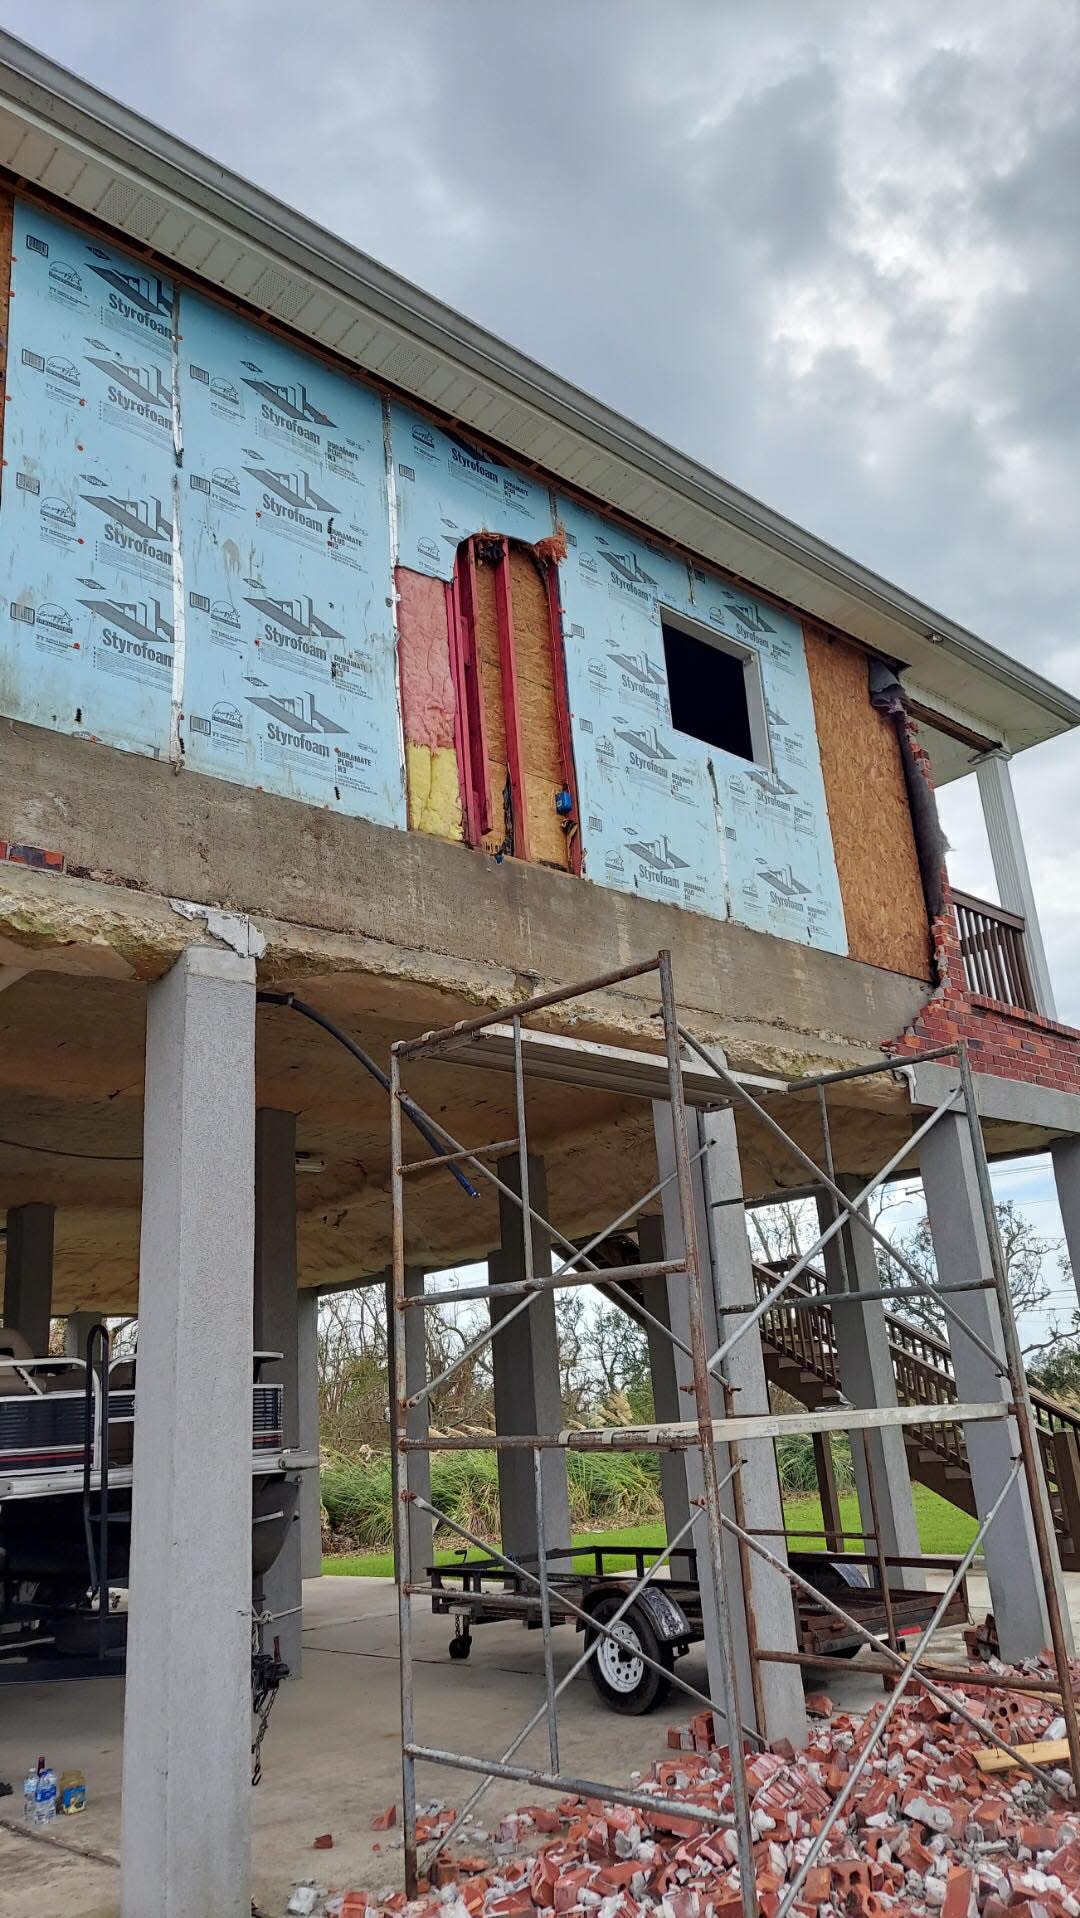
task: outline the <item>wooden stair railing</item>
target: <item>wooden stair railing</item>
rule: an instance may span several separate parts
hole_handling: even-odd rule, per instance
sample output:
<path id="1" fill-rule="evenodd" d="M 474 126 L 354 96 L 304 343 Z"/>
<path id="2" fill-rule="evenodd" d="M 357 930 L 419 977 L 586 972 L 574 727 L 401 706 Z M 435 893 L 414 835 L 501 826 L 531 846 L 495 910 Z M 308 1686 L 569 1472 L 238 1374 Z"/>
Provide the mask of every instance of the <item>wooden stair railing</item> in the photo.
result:
<path id="1" fill-rule="evenodd" d="M 813 1409 L 842 1397 L 831 1308 L 810 1306 L 796 1310 L 780 1302 L 763 1316 L 760 1327 L 765 1368 L 768 1382 Z M 1031 1396 L 1041 1457 L 1064 1569 L 1080 1571 L 1080 1414 L 1033 1388 Z M 955 1403 L 957 1395 L 950 1351 L 947 1342 L 889 1311 L 885 1317 L 899 1403 L 907 1405 Z M 948 1423 L 905 1428 L 904 1441 L 912 1477 L 977 1517 L 963 1426 Z M 591 1255 L 598 1265 L 633 1263 L 639 1255 L 635 1237 L 627 1233 L 609 1236 Z M 758 1296 L 763 1296 L 795 1259 L 785 1259 L 756 1268 Z M 828 1291 L 825 1276 L 819 1269 L 809 1266 L 795 1283 L 802 1292 L 817 1296 Z M 619 1302 L 629 1310 L 635 1287 L 623 1285 Z M 607 1292 L 598 1274 L 598 1290 Z"/>
<path id="2" fill-rule="evenodd" d="M 808 1394 L 820 1403 L 821 1387 L 836 1394 L 841 1388 L 837 1357 L 832 1338 L 832 1315 L 828 1308 L 794 1310 L 779 1304 L 764 1315 L 761 1327 L 769 1380 L 803 1401 L 811 1380 L 817 1389 Z M 1031 1397 L 1040 1451 L 1059 1542 L 1068 1569 L 1080 1569 L 1080 1414 L 1033 1388 Z M 891 1312 L 884 1314 L 900 1404 L 950 1404 L 957 1396 L 950 1351 L 945 1341 Z M 975 1507 L 963 1428 L 957 1424 L 906 1428 L 905 1439 L 912 1476 L 974 1514 Z M 817 1295 L 827 1290 L 824 1274 L 808 1267 L 795 1283 L 805 1292 Z M 757 1275 L 759 1296 L 768 1292 L 770 1281 L 765 1270 Z M 778 1275 L 795 1262 L 789 1259 L 769 1263 Z"/>

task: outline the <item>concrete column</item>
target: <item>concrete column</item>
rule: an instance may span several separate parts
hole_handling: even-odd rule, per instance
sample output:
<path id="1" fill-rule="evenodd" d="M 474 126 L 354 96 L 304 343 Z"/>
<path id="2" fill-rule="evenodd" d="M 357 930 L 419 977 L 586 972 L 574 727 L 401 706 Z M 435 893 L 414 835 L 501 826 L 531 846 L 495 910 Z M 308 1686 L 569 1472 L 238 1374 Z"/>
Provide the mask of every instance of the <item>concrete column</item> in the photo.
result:
<path id="1" fill-rule="evenodd" d="M 734 1122 L 730 1112 L 705 1116 L 688 1113 L 691 1153 L 708 1141 L 710 1151 L 693 1168 L 697 1239 L 703 1263 L 706 1341 L 711 1354 L 720 1344 L 716 1304 L 749 1300 L 753 1291 Z M 725 1579 L 744 1722 L 754 1725 L 767 1739 L 789 1737 L 795 1745 L 806 1741 L 806 1724 L 799 1668 L 758 1665 L 759 1712 L 755 1698 L 741 1557 L 737 1541 L 724 1534 Z M 747 1461 L 742 1472 L 742 1521 L 748 1529 L 769 1528 L 769 1548 L 783 1557 L 782 1513 L 771 1441 L 757 1441 L 740 1448 Z M 787 1581 L 759 1560 L 750 1566 L 750 1600 L 758 1648 L 784 1651 L 797 1650 L 793 1602 Z M 769 1410 L 758 1335 L 752 1330 L 730 1354 L 727 1371 L 739 1413 L 753 1414 Z M 719 1629 L 709 1561 L 705 1519 L 700 1520 L 694 1535 L 702 1600 L 710 1692 L 718 1701 L 722 1695 Z M 676 1273 L 667 1280 L 670 1325 L 688 1345 L 690 1324 L 687 1277 Z M 653 1107 L 659 1174 L 666 1178 L 675 1168 L 670 1107 L 659 1100 Z M 673 1179 L 663 1193 L 665 1243 L 668 1257 L 680 1256 L 683 1246 L 678 1195 Z M 694 1418 L 690 1359 L 676 1348 L 675 1363 L 683 1419 Z M 703 1497 L 701 1454 L 692 1449 L 683 1454 L 690 1501 Z M 723 1417 L 726 1409 L 721 1383 L 713 1381 L 713 1415 Z M 726 1513 L 737 1517 L 734 1485 L 722 1495 Z M 717 1456 L 721 1476 L 731 1467 L 727 1446 Z M 737 1321 L 724 1315 L 725 1328 L 732 1329 Z M 718 1735 L 728 1735 L 718 1722 Z"/>
<path id="2" fill-rule="evenodd" d="M 254 1350 L 280 1353 L 282 1358 L 263 1367 L 262 1378 L 283 1385 L 283 1444 L 290 1449 L 299 1445 L 299 1333 L 295 1181 L 296 1119 L 292 1113 L 261 1107 L 255 1116 L 255 1199 L 253 1333 Z M 302 1656 L 302 1589 L 300 1517 L 297 1509 L 276 1562 L 259 1582 L 256 1600 L 261 1610 L 280 1615 L 265 1634 L 279 1639 L 282 1656 L 294 1678 L 300 1676 Z"/>
<path id="3" fill-rule="evenodd" d="M 911 1480 L 902 1430 L 895 1428 L 865 1434 L 852 1433 L 851 1448 L 862 1529 L 869 1534 L 875 1529 L 866 1458 L 869 1453 L 877 1494 L 882 1543 L 887 1556 L 918 1557 L 921 1549 L 913 1502 Z M 832 1311 L 833 1329 L 842 1391 L 855 1407 L 896 1407 L 898 1399 L 883 1302 L 870 1300 L 858 1308 L 847 1306 Z M 824 1249 L 823 1257 L 829 1293 L 876 1289 L 880 1286 L 873 1239 L 850 1219 Z M 888 1580 L 891 1586 L 923 1589 L 926 1579 L 913 1568 L 896 1568 Z M 817 1198 L 819 1228 L 824 1231 L 834 1218 L 834 1204 L 824 1193 Z M 836 1182 L 853 1198 L 867 1181 L 840 1173 Z M 873 1544 L 868 1538 L 864 1548 L 872 1552 Z"/>
<path id="4" fill-rule="evenodd" d="M 491 1341 L 496 1429 L 500 1434 L 559 1432 L 563 1422 L 554 1290 L 539 1291 L 529 1306 Z M 502 1547 L 508 1556 L 525 1558 L 539 1554 L 532 1454 L 523 1450 L 498 1453 Z M 571 1533 L 565 1451 L 545 1447 L 541 1455 L 547 1548 L 571 1544 Z M 489 1261 L 489 1283 L 510 1282 L 524 1277 L 523 1213 L 506 1195 L 499 1193 L 501 1246 Z M 529 1156 L 530 1199 L 534 1207 L 547 1217 L 547 1185 L 543 1158 Z M 539 1273 L 551 1271 L 549 1236 L 534 1222 L 532 1232 L 533 1270 Z M 520 1192 L 519 1163 L 515 1155 L 497 1161 L 498 1176 L 512 1191 Z M 495 1326 L 519 1300 L 515 1296 L 489 1300 L 491 1322 Z"/>
<path id="5" fill-rule="evenodd" d="M 405 1314 L 405 1363 L 407 1395 L 411 1395 L 427 1384 L 426 1312 L 416 1307 Z M 415 1580 L 423 1580 L 433 1559 L 433 1520 L 411 1503 L 406 1507 L 412 1575 Z M 408 1452 L 406 1456 L 405 1478 L 408 1490 L 430 1501 L 431 1493 L 431 1458 L 428 1452 Z M 406 1432 L 409 1439 L 427 1438 L 429 1426 L 429 1401 L 425 1399 L 406 1413 Z M 395 1323 L 392 1307 L 392 1278 L 386 1281 L 388 1369 L 392 1389 L 395 1361 Z M 425 1274 L 423 1270 L 407 1267 L 405 1274 L 405 1297 L 421 1297 L 425 1289 Z"/>
<path id="6" fill-rule="evenodd" d="M 53 1275 L 54 1206 L 31 1203 L 7 1209 L 6 1253 L 3 1320 L 5 1327 L 18 1331 L 27 1339 L 35 1356 L 47 1356 L 49 1344 Z"/>
<path id="7" fill-rule="evenodd" d="M 995 754 L 979 762 L 976 774 L 1001 906 L 1025 918 L 1025 945 L 1039 1012 L 1051 1019 L 1057 1018 L 1054 997 L 1007 757 Z"/>
<path id="8" fill-rule="evenodd" d="M 297 1302 L 298 1404 L 298 1444 L 301 1451 L 318 1457 L 320 1446 L 318 1347 L 319 1293 L 314 1287 L 299 1290 Z M 302 1473 L 299 1506 L 301 1574 L 303 1579 L 318 1577 L 322 1571 L 321 1509 L 320 1472 L 317 1466 Z"/>
<path id="9" fill-rule="evenodd" d="M 676 1349 L 657 1327 L 646 1325 L 646 1332 L 655 1417 L 657 1421 L 679 1421 L 693 1414 L 690 1400 L 680 1392 L 676 1366 Z M 659 1455 L 667 1540 L 677 1535 L 690 1516 L 685 1460 L 679 1452 L 663 1451 Z M 665 1259 L 664 1221 L 661 1215 L 644 1215 L 638 1222 L 639 1254 L 643 1264 Z M 670 1327 L 667 1279 L 643 1283 L 644 1302 L 651 1313 L 663 1324 Z M 673 1576 L 686 1576 L 688 1562 L 678 1553 L 672 1560 Z"/>
<path id="10" fill-rule="evenodd" d="M 1074 1282 L 1080 1303 L 1080 1136 L 1060 1138 L 1051 1145 L 1050 1153 L 1067 1252 Z"/>
<path id="11" fill-rule="evenodd" d="M 131 1594 L 124 1718 L 121 1907 L 124 1918 L 248 1918 L 250 1817 L 251 1377 L 252 1333 L 255 963 L 225 950 L 190 946 L 148 997 Z"/>
<path id="12" fill-rule="evenodd" d="M 66 1356 L 83 1359 L 85 1355 L 87 1338 L 91 1328 L 102 1320 L 103 1315 L 90 1311 L 80 1311 L 67 1315 L 64 1327 L 64 1352 Z"/>
<path id="13" fill-rule="evenodd" d="M 938 1270 L 942 1283 L 967 1283 L 992 1277 L 989 1243 L 979 1199 L 974 1153 L 965 1117 L 947 1112 L 935 1125 L 921 1146 L 920 1167 Z M 1013 1663 L 1038 1652 L 1048 1641 L 1042 1574 L 1037 1557 L 1026 1484 L 1021 1477 L 1000 1510 L 985 1539 L 984 1553 L 1002 1659 Z M 977 1511 L 985 1515 L 999 1493 L 1019 1449 L 1014 1421 L 1004 1419 L 964 1427 Z M 1009 1385 L 959 1327 L 950 1321 L 948 1333 L 959 1399 L 968 1402 L 1008 1400 Z M 1005 1354 L 997 1296 L 989 1290 L 953 1294 L 949 1305 L 994 1352 Z"/>
<path id="14" fill-rule="evenodd" d="M 736 1330 L 745 1317 L 719 1311 L 720 1307 L 755 1299 L 755 1292 L 734 1113 L 729 1109 L 698 1115 L 697 1136 L 710 1147 L 700 1169 L 708 1226 L 707 1246 L 720 1342 Z M 758 1440 L 738 1448 L 745 1461 L 738 1480 L 735 1513 L 746 1528 L 772 1534 L 763 1540 L 774 1554 L 785 1559 L 784 1516 L 772 1440 Z M 784 1577 L 749 1552 L 748 1561 L 756 1642 L 761 1649 L 792 1651 L 799 1650 L 791 1588 Z M 801 1674 L 797 1668 L 762 1663 L 758 1669 L 763 1734 L 770 1739 L 785 1736 L 797 1744 L 806 1741 L 806 1727 Z M 759 1330 L 753 1326 L 732 1350 L 726 1362 L 726 1376 L 734 1392 L 733 1411 L 740 1416 L 768 1414 L 770 1407 Z"/>
<path id="15" fill-rule="evenodd" d="M 830 1435 L 826 1433 L 814 1433 L 812 1443 L 818 1492 L 826 1535 L 827 1549 L 843 1550 L 841 1510 Z"/>

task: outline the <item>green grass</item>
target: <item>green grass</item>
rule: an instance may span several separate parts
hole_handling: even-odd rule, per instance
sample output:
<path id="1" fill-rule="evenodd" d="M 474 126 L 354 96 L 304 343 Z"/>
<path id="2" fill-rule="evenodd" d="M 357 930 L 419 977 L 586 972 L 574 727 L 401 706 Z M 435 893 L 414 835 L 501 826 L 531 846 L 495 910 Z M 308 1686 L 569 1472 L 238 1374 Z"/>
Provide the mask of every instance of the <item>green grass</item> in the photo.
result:
<path id="1" fill-rule="evenodd" d="M 603 1454 L 571 1451 L 566 1459 L 571 1524 L 577 1531 L 587 1527 L 617 1530 L 640 1523 L 657 1523 L 662 1510 L 657 1459 L 629 1453 Z M 391 1547 L 393 1503 L 390 1458 L 386 1454 L 360 1460 L 339 1458 L 321 1472 L 321 1496 L 332 1530 L 358 1548 L 356 1556 L 373 1563 L 384 1560 Z M 476 1537 L 497 1537 L 499 1521 L 498 1460 L 494 1450 L 437 1453 L 431 1460 L 432 1503 Z M 443 1543 L 448 1545 L 453 1533 L 445 1527 Z"/>
<path id="2" fill-rule="evenodd" d="M 977 1530 L 975 1520 L 931 1491 L 918 1485 L 912 1488 L 922 1550 L 930 1555 L 960 1554 L 969 1546 Z M 663 1543 L 663 1528 L 654 1522 L 636 1526 L 574 1534 L 573 1544 L 578 1546 L 614 1542 L 629 1546 L 655 1547 Z M 391 1553 L 370 1553 L 324 1557 L 323 1570 L 328 1574 L 374 1577 L 394 1575 Z M 815 1497 L 799 1497 L 785 1501 L 785 1515 L 790 1528 L 808 1532 L 821 1523 L 821 1505 Z M 859 1524 L 858 1504 L 854 1494 L 840 1499 L 841 1521 L 845 1528 L 854 1530 Z M 818 1538 L 791 1539 L 792 1548 L 807 1550 L 824 1549 L 824 1541 Z M 461 1561 L 458 1551 L 436 1552 L 436 1563 L 449 1565 Z M 628 1569 L 634 1561 L 628 1559 L 611 1561 L 610 1569 Z M 850 1550 L 860 1550 L 858 1539 L 848 1540 Z M 482 1556 L 470 1549 L 469 1558 Z"/>

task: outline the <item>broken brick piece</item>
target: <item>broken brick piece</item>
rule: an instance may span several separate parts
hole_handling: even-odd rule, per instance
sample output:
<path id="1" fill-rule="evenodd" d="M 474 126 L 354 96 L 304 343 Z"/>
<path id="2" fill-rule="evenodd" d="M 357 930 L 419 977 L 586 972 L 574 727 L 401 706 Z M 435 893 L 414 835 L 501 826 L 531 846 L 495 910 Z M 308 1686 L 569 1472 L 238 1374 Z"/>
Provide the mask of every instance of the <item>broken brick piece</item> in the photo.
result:
<path id="1" fill-rule="evenodd" d="M 397 1808 L 396 1803 L 390 1805 L 382 1812 L 376 1815 L 372 1821 L 371 1830 L 387 1830 L 395 1826 L 397 1822 Z"/>
<path id="2" fill-rule="evenodd" d="M 833 1702 L 826 1694 L 810 1694 L 804 1700 L 807 1716 L 825 1719 L 831 1718 L 834 1711 Z"/>
<path id="3" fill-rule="evenodd" d="M 973 1873 L 970 1867 L 951 1866 L 947 1874 L 945 1896 L 941 1911 L 941 1918 L 969 1918 L 973 1885 Z"/>

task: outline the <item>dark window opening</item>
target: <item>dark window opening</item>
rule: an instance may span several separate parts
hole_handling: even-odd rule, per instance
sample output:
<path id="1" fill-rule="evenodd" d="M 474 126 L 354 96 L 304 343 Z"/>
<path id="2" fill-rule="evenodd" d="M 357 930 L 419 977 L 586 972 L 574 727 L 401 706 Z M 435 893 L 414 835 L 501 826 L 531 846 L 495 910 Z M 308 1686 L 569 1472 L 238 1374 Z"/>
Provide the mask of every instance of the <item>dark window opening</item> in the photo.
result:
<path id="1" fill-rule="evenodd" d="M 662 626 L 672 724 L 677 731 L 748 761 L 755 759 L 744 660 L 665 622 Z"/>

